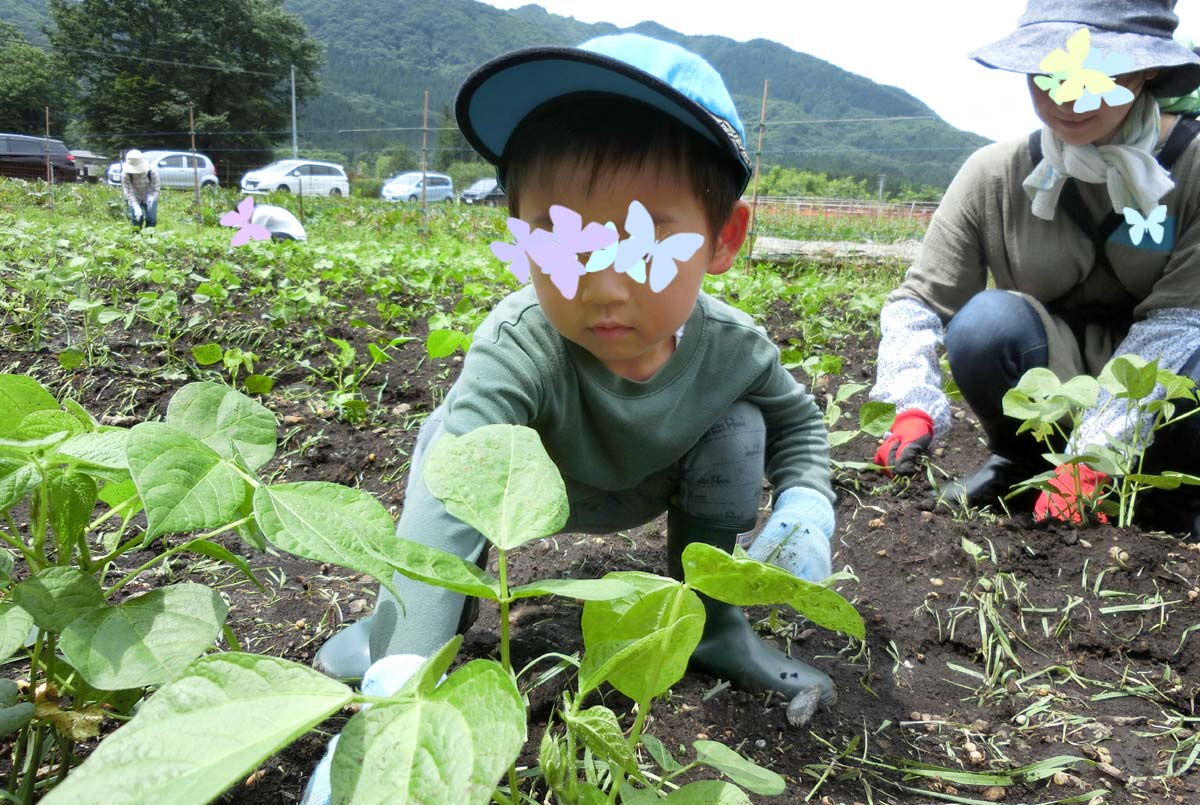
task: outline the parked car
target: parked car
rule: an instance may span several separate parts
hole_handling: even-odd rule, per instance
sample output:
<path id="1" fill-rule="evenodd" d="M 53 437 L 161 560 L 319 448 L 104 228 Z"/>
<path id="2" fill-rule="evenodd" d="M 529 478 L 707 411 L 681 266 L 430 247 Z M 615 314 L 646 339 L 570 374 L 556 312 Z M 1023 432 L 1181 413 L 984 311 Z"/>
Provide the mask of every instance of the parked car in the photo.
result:
<path id="1" fill-rule="evenodd" d="M 26 179 L 47 179 L 46 157 L 48 152 L 54 180 L 58 182 L 75 182 L 78 178 L 78 168 L 73 157 L 61 140 L 25 135 L 0 133 L 0 175 Z"/>
<path id="2" fill-rule="evenodd" d="M 381 197 L 387 201 L 421 201 L 423 188 L 427 204 L 442 201 L 453 203 L 455 199 L 453 181 L 447 174 L 414 171 L 399 174 L 387 180 L 381 191 Z"/>
<path id="3" fill-rule="evenodd" d="M 161 188 L 194 189 L 197 178 L 202 189 L 218 187 L 218 177 L 210 159 L 203 154 L 179 151 L 150 150 L 143 153 L 152 170 L 158 173 Z M 110 185 L 121 186 L 123 161 L 110 163 L 107 173 L 107 180 Z"/>
<path id="4" fill-rule="evenodd" d="M 105 156 L 81 149 L 72 149 L 69 153 L 74 159 L 79 175 L 80 181 L 94 183 L 106 181 L 109 159 Z"/>
<path id="5" fill-rule="evenodd" d="M 505 191 L 498 184 L 496 178 L 484 178 L 475 182 L 461 194 L 460 199 L 462 203 L 470 205 L 498 206 L 504 204 L 506 200 Z"/>
<path id="6" fill-rule="evenodd" d="M 279 161 L 245 174 L 240 185 L 243 191 L 254 194 L 276 191 L 310 195 L 349 196 L 348 178 L 342 166 L 333 163 L 305 160 L 289 159 Z"/>

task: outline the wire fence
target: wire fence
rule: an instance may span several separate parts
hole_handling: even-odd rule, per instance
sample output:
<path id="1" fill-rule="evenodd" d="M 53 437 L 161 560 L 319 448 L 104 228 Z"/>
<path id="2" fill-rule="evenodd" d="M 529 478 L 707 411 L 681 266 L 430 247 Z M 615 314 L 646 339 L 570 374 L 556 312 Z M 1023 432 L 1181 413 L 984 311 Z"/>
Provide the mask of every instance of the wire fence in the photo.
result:
<path id="1" fill-rule="evenodd" d="M 132 131 L 95 133 L 96 141 L 124 141 L 128 146 L 107 154 L 78 150 L 68 153 L 62 141 L 42 135 L 36 138 L 0 134 L 0 175 L 45 182 L 49 177 L 48 202 L 53 207 L 55 187 L 78 181 L 109 183 L 119 195 L 120 172 L 109 168 L 121 162 L 127 149 L 175 151 L 171 166 L 159 171 L 163 191 L 195 191 L 193 198 L 170 199 L 169 206 L 181 211 L 189 201 L 195 219 L 201 220 L 214 204 L 229 204 L 201 191 L 215 185 L 251 192 L 270 192 L 273 188 L 249 188 L 242 182 L 247 173 L 293 155 L 288 146 L 233 147 L 233 138 L 249 134 L 283 140 L 292 130 L 239 132 L 187 131 Z M 298 158 L 332 162 L 344 169 L 345 181 L 331 181 L 329 177 L 297 176 L 275 184 L 296 197 L 294 205 L 303 219 L 303 195 L 357 195 L 379 198 L 384 180 L 399 170 L 418 170 L 423 161 L 429 173 L 459 168 L 453 195 L 457 198 L 471 180 L 492 174 L 490 167 L 480 162 L 472 149 L 460 143 L 438 142 L 439 135 L 458 130 L 437 126 L 399 126 L 384 128 L 307 129 L 298 131 Z M 921 240 L 938 203 L 920 201 L 896 202 L 862 199 L 797 196 L 762 196 L 750 200 L 755 206 L 754 236 L 781 240 L 888 244 Z M 180 148 L 181 138 L 192 139 L 208 143 L 202 149 Z M 474 165 L 462 170 L 473 159 Z"/>
<path id="2" fill-rule="evenodd" d="M 921 240 L 938 205 L 937 201 L 885 202 L 873 200 L 839 198 L 766 196 L 757 198 L 754 235 L 762 237 L 802 241 L 841 241 L 853 243 L 895 243 Z"/>

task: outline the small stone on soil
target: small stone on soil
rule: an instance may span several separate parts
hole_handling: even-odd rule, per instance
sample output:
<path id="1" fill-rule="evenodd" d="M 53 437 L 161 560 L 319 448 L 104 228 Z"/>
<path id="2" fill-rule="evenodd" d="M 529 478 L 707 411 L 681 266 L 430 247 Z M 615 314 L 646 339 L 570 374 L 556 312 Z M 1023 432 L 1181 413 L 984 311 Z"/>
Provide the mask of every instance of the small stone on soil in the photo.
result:
<path id="1" fill-rule="evenodd" d="M 982 798 L 989 802 L 1000 802 L 1004 800 L 1006 796 L 1006 789 L 1002 787 L 994 786 L 985 789 L 982 793 Z"/>

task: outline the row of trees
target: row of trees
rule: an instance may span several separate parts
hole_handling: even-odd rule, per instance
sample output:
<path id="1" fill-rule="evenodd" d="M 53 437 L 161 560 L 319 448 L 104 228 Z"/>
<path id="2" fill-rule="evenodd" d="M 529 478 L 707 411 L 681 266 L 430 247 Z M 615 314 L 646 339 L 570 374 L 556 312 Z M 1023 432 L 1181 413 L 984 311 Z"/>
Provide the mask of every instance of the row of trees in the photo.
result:
<path id="1" fill-rule="evenodd" d="M 242 170 L 291 154 L 290 141 L 292 69 L 298 106 L 317 96 L 323 59 L 320 44 L 310 37 L 300 17 L 284 11 L 282 0 L 213 0 L 207 3 L 154 3 L 143 0 L 49 0 L 50 22 L 44 29 L 50 47 L 32 45 L 16 26 L 0 22 L 0 131 L 44 133 L 46 107 L 50 108 L 50 135 L 114 155 L 127 147 L 189 149 L 193 124 L 197 149 L 209 154 L 219 166 L 228 166 L 222 177 L 234 181 Z M 419 150 L 397 142 L 395 133 L 380 132 L 358 137 L 338 137 L 337 151 L 304 151 L 306 157 L 336 159 L 361 176 L 383 178 L 420 166 Z M 448 107 L 444 107 L 427 146 L 427 167 L 431 170 L 455 169 L 464 179 L 482 169 L 456 127 Z"/>
<path id="2" fill-rule="evenodd" d="M 294 67 L 296 100 L 299 105 L 318 93 L 322 51 L 298 17 L 283 10 L 283 0 L 210 0 L 204 3 L 153 3 L 142 0 L 50 0 L 49 49 L 33 46 L 11 24 L 0 27 L 0 130 L 39 133 L 45 130 L 44 107 L 51 107 L 51 135 L 109 152 L 131 147 L 189 148 L 193 121 L 198 150 L 218 153 L 231 164 L 262 163 L 264 154 L 285 138 L 290 122 L 291 74 Z"/>

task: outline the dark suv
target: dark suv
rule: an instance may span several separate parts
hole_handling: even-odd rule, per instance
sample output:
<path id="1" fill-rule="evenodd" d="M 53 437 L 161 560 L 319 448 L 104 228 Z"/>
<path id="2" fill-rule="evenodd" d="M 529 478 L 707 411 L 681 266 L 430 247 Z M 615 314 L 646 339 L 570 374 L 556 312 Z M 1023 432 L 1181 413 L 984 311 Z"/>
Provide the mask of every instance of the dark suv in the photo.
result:
<path id="1" fill-rule="evenodd" d="M 0 175 L 26 179 L 47 179 L 46 159 L 47 151 L 55 182 L 73 182 L 77 180 L 79 171 L 74 159 L 62 141 L 25 135 L 0 133 Z"/>

